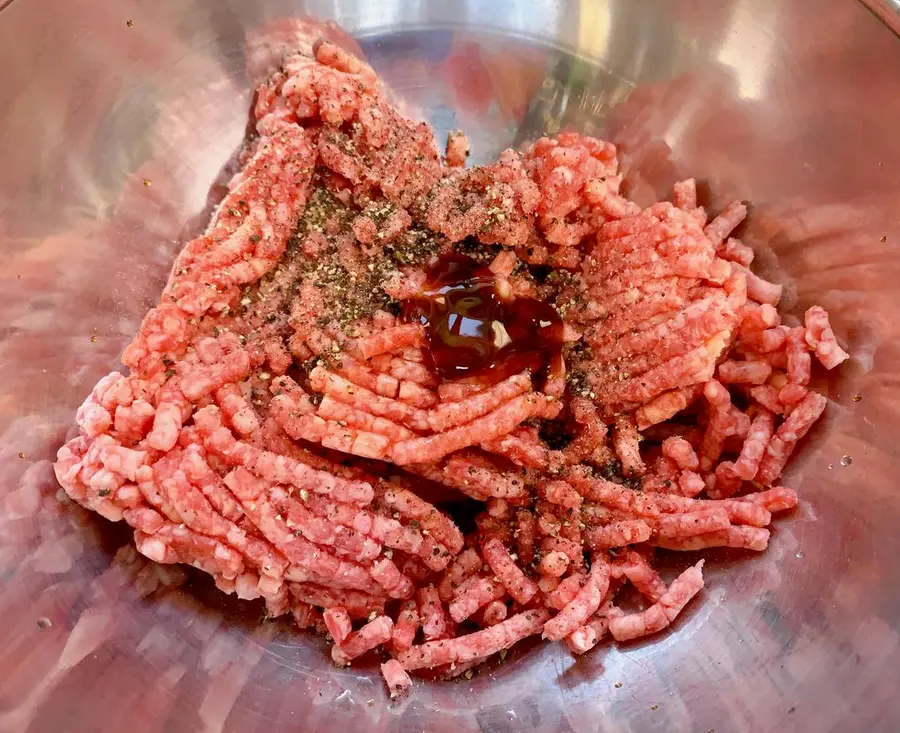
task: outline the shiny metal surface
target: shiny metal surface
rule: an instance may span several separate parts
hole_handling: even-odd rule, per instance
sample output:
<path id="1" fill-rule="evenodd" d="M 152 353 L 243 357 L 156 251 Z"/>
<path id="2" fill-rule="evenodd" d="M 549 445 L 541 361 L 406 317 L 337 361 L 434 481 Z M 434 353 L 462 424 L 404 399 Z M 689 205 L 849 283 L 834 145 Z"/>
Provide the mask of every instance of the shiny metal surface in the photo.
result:
<path id="1" fill-rule="evenodd" d="M 137 0 L 14 0 L 0 12 L 0 472 L 0 729 L 3 733 L 321 730 L 357 726 L 364 730 L 637 732 L 894 731 L 900 729 L 897 658 L 900 653 L 900 458 L 900 220 L 900 42 L 873 13 L 896 23 L 894 2 L 871 0 L 870 8 L 837 0 L 564 0 L 428 2 Z M 470 131 L 477 162 L 546 130 L 566 127 L 608 135 L 622 147 L 631 192 L 641 200 L 664 195 L 681 175 L 697 175 L 712 206 L 737 196 L 753 202 L 746 239 L 759 249 L 767 273 L 786 283 L 795 313 L 815 301 L 827 307 L 854 356 L 825 387 L 833 403 L 787 476 L 805 500 L 801 510 L 779 524 L 769 550 L 761 558 L 709 553 L 707 590 L 670 632 L 643 643 L 601 648 L 575 662 L 559 645 L 522 648 L 502 666 L 462 684 L 417 685 L 413 698 L 387 705 L 376 669 L 337 671 L 326 661 L 321 642 L 259 618 L 260 608 L 223 598 L 206 582 L 161 575 L 127 551 L 128 533 L 59 500 L 50 463 L 83 396 L 117 362 L 119 352 L 158 293 L 178 244 L 204 224 L 210 188 L 242 138 L 252 86 L 246 68 L 264 66 L 288 27 L 278 20 L 298 16 L 335 19 L 354 33 L 367 57 L 413 110 L 420 110 L 442 132 L 458 126 Z"/>

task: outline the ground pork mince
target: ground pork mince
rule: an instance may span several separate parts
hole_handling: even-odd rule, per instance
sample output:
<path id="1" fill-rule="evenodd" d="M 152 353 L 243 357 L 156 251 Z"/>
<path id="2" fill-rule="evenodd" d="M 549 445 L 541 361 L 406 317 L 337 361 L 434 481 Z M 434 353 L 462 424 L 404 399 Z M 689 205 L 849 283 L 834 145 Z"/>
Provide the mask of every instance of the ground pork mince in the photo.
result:
<path id="1" fill-rule="evenodd" d="M 491 165 L 466 168 L 467 139 L 453 132 L 442 159 L 430 128 L 400 114 L 369 67 L 328 42 L 318 42 L 313 56 L 293 55 L 258 91 L 241 167 L 205 233 L 183 247 L 160 299 L 121 356 L 128 372 L 104 376 L 77 412 L 78 435 L 59 450 L 55 473 L 70 498 L 109 519 L 132 525 L 137 550 L 158 563 L 187 563 L 211 575 L 220 589 L 244 599 L 263 598 L 270 617 L 292 613 L 297 625 L 331 635 L 333 661 L 344 666 L 376 650 L 392 696 L 408 689 L 412 670 L 444 678 L 464 675 L 529 635 L 564 641 L 574 654 L 586 653 L 607 634 L 621 642 L 663 630 L 703 587 L 702 559 L 668 582 L 653 568 L 654 551 L 729 547 L 765 551 L 773 514 L 794 508 L 798 496 L 778 480 L 796 445 L 825 410 L 827 399 L 809 388 L 813 357 L 830 370 L 846 359 L 822 307 L 809 308 L 804 323 L 784 324 L 777 309 L 782 289 L 752 273 L 753 250 L 731 235 L 748 211 L 736 201 L 710 221 L 690 179 L 676 184 L 672 200 L 641 208 L 622 196 L 615 146 L 568 131 L 504 153 Z M 646 600 L 642 610 L 626 614 L 615 601 L 627 583 Z"/>

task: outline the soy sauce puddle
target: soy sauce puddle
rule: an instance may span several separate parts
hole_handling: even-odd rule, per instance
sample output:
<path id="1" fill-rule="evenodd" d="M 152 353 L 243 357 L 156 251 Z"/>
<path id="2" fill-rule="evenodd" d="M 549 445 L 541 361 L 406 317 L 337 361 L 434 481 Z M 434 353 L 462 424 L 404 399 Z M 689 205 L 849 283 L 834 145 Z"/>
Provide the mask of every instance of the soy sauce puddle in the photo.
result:
<path id="1" fill-rule="evenodd" d="M 492 384 L 527 369 L 538 378 L 546 374 L 551 365 L 558 363 L 563 345 L 563 324 L 557 312 L 546 303 L 528 297 L 505 299 L 498 293 L 496 277 L 490 269 L 465 255 L 454 254 L 443 257 L 431 271 L 420 293 L 407 307 L 407 317 L 423 324 L 426 334 L 425 363 L 444 380 L 450 380 Z"/>

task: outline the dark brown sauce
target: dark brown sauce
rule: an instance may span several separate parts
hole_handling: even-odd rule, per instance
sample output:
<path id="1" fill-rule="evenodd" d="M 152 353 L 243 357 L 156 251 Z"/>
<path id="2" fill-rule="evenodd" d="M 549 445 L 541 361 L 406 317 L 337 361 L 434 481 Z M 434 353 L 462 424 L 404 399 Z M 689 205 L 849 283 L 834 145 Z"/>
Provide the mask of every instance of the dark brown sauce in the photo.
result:
<path id="1" fill-rule="evenodd" d="M 454 254 L 443 257 L 429 273 L 426 283 L 411 307 L 409 315 L 422 323 L 426 330 L 425 362 L 445 380 L 463 380 L 493 383 L 529 368 L 535 375 L 545 374 L 550 367 L 559 361 L 563 340 L 563 324 L 558 314 L 550 305 L 531 298 L 521 298 L 505 301 L 497 293 L 495 276 L 489 268 L 464 255 Z"/>

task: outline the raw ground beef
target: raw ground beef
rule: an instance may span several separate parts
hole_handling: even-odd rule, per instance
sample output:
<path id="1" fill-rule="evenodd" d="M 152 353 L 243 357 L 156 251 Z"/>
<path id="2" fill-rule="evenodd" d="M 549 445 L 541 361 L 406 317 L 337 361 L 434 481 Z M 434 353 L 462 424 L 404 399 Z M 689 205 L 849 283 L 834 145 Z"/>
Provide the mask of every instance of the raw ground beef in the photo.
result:
<path id="1" fill-rule="evenodd" d="M 186 563 L 212 575 L 218 587 L 243 599 L 263 598 L 270 617 L 291 613 L 299 626 L 329 631 L 334 662 L 345 665 L 377 648 L 392 695 L 411 685 L 407 672 L 429 667 L 442 677 L 457 677 L 530 634 L 565 641 L 574 654 L 586 653 L 608 632 L 619 641 L 661 631 L 703 587 L 701 560 L 668 584 L 652 566 L 655 549 L 766 548 L 772 514 L 795 507 L 797 495 L 777 482 L 791 453 L 826 407 L 826 398 L 810 390 L 811 354 L 830 370 L 847 358 L 820 307 L 809 308 L 804 325 L 785 326 L 776 308 L 781 289 L 750 272 L 754 251 L 730 235 L 747 214 L 744 204 L 733 202 L 711 221 L 698 203 L 693 179 L 677 183 L 672 200 L 642 209 L 621 195 L 615 146 L 570 132 L 504 153 L 489 167 L 465 168 L 468 140 L 451 134 L 443 159 L 427 126 L 405 118 L 389 100 L 371 68 L 329 42 L 318 42 L 311 55 L 291 55 L 257 93 L 243 164 L 205 233 L 183 247 L 160 300 L 121 357 L 130 373 L 104 376 L 76 413 L 79 434 L 59 450 L 56 475 L 71 498 L 111 520 L 132 525 L 138 550 L 158 563 Z M 446 380 L 433 367 L 430 326 L 408 315 L 434 264 L 451 255 L 465 255 L 490 267 L 492 293 L 508 304 L 526 298 L 552 306 L 561 319 L 561 352 L 545 376 L 528 370 L 498 379 Z M 431 502 L 465 495 L 481 505 L 468 534 Z M 614 602 L 627 582 L 646 600 L 644 610 L 626 615 Z"/>

